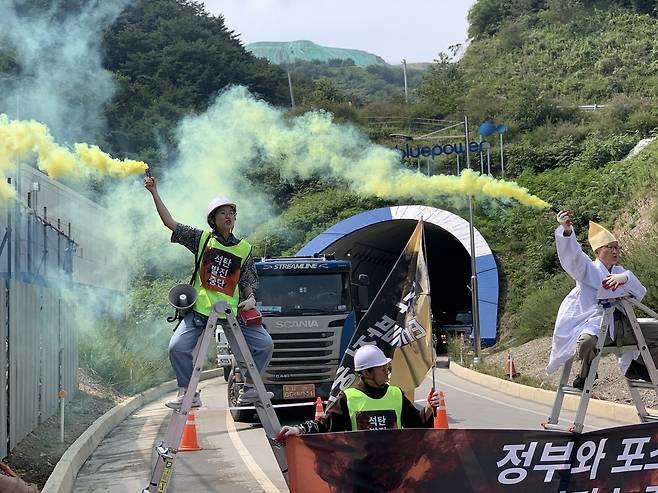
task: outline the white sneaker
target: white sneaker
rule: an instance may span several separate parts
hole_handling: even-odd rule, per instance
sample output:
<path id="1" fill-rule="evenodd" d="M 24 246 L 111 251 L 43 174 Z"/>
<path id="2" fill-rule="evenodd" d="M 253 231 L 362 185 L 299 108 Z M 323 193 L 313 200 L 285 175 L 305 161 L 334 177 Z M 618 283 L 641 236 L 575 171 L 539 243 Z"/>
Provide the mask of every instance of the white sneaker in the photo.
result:
<path id="1" fill-rule="evenodd" d="M 171 409 L 178 410 L 181 408 L 183 399 L 184 399 L 184 394 L 165 402 L 165 406 Z M 203 406 L 201 401 L 199 392 L 196 392 L 191 406 L 193 408 L 197 408 Z"/>
<path id="2" fill-rule="evenodd" d="M 260 401 L 260 398 L 255 387 L 243 387 L 242 391 L 239 396 L 237 402 L 239 406 L 243 405 L 252 404 Z M 273 392 L 266 392 L 271 400 L 274 396 Z"/>

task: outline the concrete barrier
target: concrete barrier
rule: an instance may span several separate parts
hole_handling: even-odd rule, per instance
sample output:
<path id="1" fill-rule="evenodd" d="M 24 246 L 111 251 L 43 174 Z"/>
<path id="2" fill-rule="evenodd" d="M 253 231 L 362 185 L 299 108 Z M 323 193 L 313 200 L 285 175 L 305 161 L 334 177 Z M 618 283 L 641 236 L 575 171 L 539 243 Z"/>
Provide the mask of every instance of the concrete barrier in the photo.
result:
<path id="1" fill-rule="evenodd" d="M 451 361 L 450 366 L 450 371 L 467 380 L 522 399 L 552 406 L 555 398 L 555 392 L 519 384 L 508 380 L 502 379 L 465 368 Z M 624 422 L 631 424 L 640 422 L 637 411 L 634 406 L 596 399 L 590 399 L 587 412 L 598 417 Z M 580 400 L 578 396 L 567 394 L 563 402 L 563 410 L 576 411 Z M 655 414 L 655 410 L 648 409 L 648 413 Z"/>
<path id="2" fill-rule="evenodd" d="M 72 493 L 75 480 L 78 472 L 106 435 L 116 426 L 138 409 L 163 395 L 176 390 L 176 380 L 171 380 L 134 396 L 119 404 L 101 416 L 67 449 L 58 462 L 43 488 L 42 493 Z M 201 381 L 223 375 L 223 369 L 213 369 L 202 372 Z"/>

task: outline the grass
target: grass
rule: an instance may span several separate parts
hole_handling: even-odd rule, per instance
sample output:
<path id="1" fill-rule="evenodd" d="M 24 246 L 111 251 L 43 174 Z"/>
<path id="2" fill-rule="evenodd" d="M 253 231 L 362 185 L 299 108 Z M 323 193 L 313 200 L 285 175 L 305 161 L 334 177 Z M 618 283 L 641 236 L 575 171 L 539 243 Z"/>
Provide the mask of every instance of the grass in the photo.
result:
<path id="1" fill-rule="evenodd" d="M 456 337 L 451 337 L 448 341 L 448 354 L 451 360 L 467 368 L 473 369 L 478 372 L 502 379 L 510 379 L 504 369 L 497 365 L 492 365 L 482 362 L 475 368 L 473 361 L 474 359 L 474 352 L 472 347 L 468 343 L 462 344 L 461 339 Z M 514 378 L 514 382 L 522 385 L 549 390 L 556 390 L 556 387 L 552 384 L 531 376 L 521 374 Z"/>

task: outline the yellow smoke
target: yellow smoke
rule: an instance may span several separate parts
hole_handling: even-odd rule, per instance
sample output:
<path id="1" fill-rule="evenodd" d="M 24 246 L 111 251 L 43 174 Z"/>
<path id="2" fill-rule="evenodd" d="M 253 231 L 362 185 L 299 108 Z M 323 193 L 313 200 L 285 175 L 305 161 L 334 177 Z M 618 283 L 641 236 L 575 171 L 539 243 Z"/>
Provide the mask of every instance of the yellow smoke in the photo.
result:
<path id="1" fill-rule="evenodd" d="M 190 170 L 178 179 L 196 180 L 195 187 L 200 190 L 220 186 L 225 193 L 238 196 L 245 185 L 240 185 L 241 171 L 265 163 L 276 166 L 285 181 L 315 177 L 326 181 L 344 183 L 357 194 L 400 200 L 412 198 L 431 201 L 440 196 L 463 196 L 470 195 L 481 198 L 512 199 L 531 207 L 548 208 L 549 204 L 514 182 L 501 180 L 466 169 L 460 176 L 448 175 L 427 176 L 401 166 L 398 152 L 372 143 L 367 136 L 353 127 L 335 124 L 330 114 L 322 112 L 310 112 L 292 119 L 286 117 L 284 112 L 254 98 L 243 88 L 237 87 L 224 92 L 206 114 L 187 119 L 181 126 L 181 169 Z M 221 185 L 216 177 L 222 177 Z"/>
<path id="2" fill-rule="evenodd" d="M 83 143 L 77 143 L 74 147 L 77 154 L 86 165 L 91 167 L 100 174 L 114 176 L 125 176 L 142 173 L 149 167 L 142 161 L 129 160 L 129 159 L 121 161 L 112 158 L 98 147 L 94 145 L 90 146 Z"/>
<path id="3" fill-rule="evenodd" d="M 35 121 L 24 121 L 10 120 L 5 114 L 0 114 L 0 173 L 4 176 L 11 167 L 35 156 L 38 168 L 48 174 L 51 178 L 56 179 L 62 176 L 77 178 L 93 173 L 111 176 L 126 176 L 143 172 L 149 166 L 145 163 L 140 161 L 114 159 L 96 146 L 79 143 L 74 145 L 74 152 L 56 143 L 45 125 Z M 14 196 L 14 191 L 5 178 L 0 181 L 0 196 L 5 199 Z"/>

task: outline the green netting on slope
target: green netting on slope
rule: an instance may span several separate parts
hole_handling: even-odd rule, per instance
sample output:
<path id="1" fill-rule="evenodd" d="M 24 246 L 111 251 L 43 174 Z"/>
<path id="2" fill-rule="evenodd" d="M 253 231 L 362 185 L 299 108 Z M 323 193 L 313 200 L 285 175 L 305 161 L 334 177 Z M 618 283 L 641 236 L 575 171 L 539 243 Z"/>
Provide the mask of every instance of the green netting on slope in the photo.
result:
<path id="1" fill-rule="evenodd" d="M 327 61 L 333 59 L 349 59 L 353 60 L 355 64 L 360 66 L 377 65 L 387 64 L 382 58 L 364 51 L 320 46 L 310 41 L 294 41 L 292 42 L 257 42 L 246 45 L 247 50 L 251 51 L 255 56 L 265 58 L 276 64 L 284 64 L 289 62 L 293 62 L 297 59 L 308 61 L 309 60 L 316 60 Z"/>

